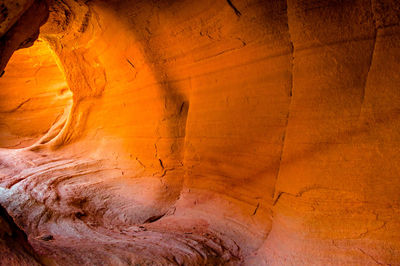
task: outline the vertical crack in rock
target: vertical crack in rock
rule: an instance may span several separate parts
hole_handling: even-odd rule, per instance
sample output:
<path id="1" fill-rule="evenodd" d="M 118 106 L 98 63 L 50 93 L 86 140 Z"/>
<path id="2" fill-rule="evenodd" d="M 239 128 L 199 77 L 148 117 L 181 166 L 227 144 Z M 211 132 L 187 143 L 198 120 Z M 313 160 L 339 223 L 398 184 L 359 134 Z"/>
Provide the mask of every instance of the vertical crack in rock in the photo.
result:
<path id="1" fill-rule="evenodd" d="M 134 75 L 134 79 L 136 79 L 138 72 L 136 69 L 135 65 L 128 59 L 126 59 L 126 60 L 133 70 L 135 74 Z"/>
<path id="2" fill-rule="evenodd" d="M 164 169 L 164 167 L 163 163 L 161 159 L 159 159 L 159 162 L 162 169 Z"/>
<path id="3" fill-rule="evenodd" d="M 227 0 L 227 2 L 232 9 L 234 10 L 235 14 L 239 17 L 242 15 L 240 11 L 237 9 L 231 1 L 232 0 Z"/>
<path id="4" fill-rule="evenodd" d="M 182 102 L 179 112 L 179 114 L 181 114 L 183 110 L 184 104 L 186 102 Z"/>
<path id="5" fill-rule="evenodd" d="M 285 192 L 281 191 L 280 190 L 277 194 L 277 195 L 273 201 L 272 207 L 273 206 L 275 206 L 281 197 Z"/>
<path id="6" fill-rule="evenodd" d="M 294 59 L 294 46 L 291 35 L 289 22 L 288 7 L 288 1 L 286 1 L 286 8 L 287 28 L 287 32 L 289 40 L 291 58 L 290 59 L 290 71 L 289 82 L 290 84 L 288 96 L 289 96 L 288 110 L 286 118 L 286 121 L 283 134 L 282 135 L 282 144 L 279 159 L 279 164 L 276 175 L 275 182 L 275 186 L 274 190 L 272 194 L 272 197 L 276 199 L 273 200 L 274 204 L 280 196 L 281 194 L 282 193 L 276 191 L 276 185 L 277 185 L 282 163 L 283 154 L 285 146 L 287 130 L 289 122 L 291 106 L 293 94 L 294 81 L 293 77 Z M 277 196 L 274 195 L 277 193 Z"/>
<path id="7" fill-rule="evenodd" d="M 260 206 L 260 203 L 257 203 L 257 205 L 252 215 L 252 216 L 256 215 L 257 212 Z"/>
<path id="8" fill-rule="evenodd" d="M 360 103 L 360 107 L 359 118 L 361 117 L 362 111 L 364 105 L 366 90 L 367 87 L 370 74 L 371 67 L 373 63 L 373 60 L 375 52 L 376 41 L 377 37 L 378 29 L 376 21 L 376 15 L 375 15 L 372 3 L 372 0 L 370 1 L 370 5 L 371 11 L 374 27 L 373 42 L 371 51 L 369 57 L 369 63 L 367 72 L 366 76 L 362 90 L 361 98 Z"/>
<path id="9" fill-rule="evenodd" d="M 134 70 L 136 69 L 133 63 L 128 59 L 126 59 L 127 61 Z"/>

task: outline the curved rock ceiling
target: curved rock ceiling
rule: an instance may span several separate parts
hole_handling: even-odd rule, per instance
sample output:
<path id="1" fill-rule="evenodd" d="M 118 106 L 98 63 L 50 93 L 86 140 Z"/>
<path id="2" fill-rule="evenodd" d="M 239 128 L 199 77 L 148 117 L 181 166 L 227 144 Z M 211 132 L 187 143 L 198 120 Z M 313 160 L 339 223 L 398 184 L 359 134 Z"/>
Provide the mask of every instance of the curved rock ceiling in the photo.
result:
<path id="1" fill-rule="evenodd" d="M 400 3 L 396 0 L 309 1 L 291 0 L 145 1 L 65 0 L 3 1 L 0 5 L 0 138 L 0 205 L 0 264 L 11 265 L 290 265 L 400 265 L 400 117 Z"/>

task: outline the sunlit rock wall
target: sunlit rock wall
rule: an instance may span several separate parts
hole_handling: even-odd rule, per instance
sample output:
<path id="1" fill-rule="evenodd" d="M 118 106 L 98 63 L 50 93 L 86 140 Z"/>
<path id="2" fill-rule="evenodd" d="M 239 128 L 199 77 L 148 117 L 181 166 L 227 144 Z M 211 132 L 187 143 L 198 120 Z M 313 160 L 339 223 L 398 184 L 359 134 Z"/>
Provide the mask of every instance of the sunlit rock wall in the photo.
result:
<path id="1" fill-rule="evenodd" d="M 71 93 L 66 83 L 65 78 L 55 61 L 56 59 L 48 45 L 42 41 L 38 40 L 33 47 L 16 51 L 8 64 L 0 81 L 0 147 L 5 148 L 16 148 L 27 147 L 35 143 L 55 125 L 65 117 L 67 117 L 71 103 Z M 24 88 L 22 92 L 20 88 Z"/>
<path id="2" fill-rule="evenodd" d="M 44 264 L 57 263 L 62 265 L 102 263 L 112 265 L 135 263 L 202 265 L 367 265 L 400 263 L 399 197 L 400 185 L 398 159 L 400 82 L 399 3 L 395 1 L 206 1 L 64 1 L 34 2 L 48 9 L 47 21 L 40 29 L 40 39 L 30 48 L 15 52 L 0 80 L 1 106 L 19 106 L 18 111 L 0 113 L 1 123 L 8 125 L 0 131 L 0 203 L 26 233 L 38 259 Z M 21 54 L 29 49 L 42 54 L 49 46 L 55 56 L 44 59 L 36 54 Z M 26 82 L 39 77 L 34 88 Z M 43 64 L 20 60 L 26 56 Z M 28 118 L 32 124 L 21 121 Z"/>

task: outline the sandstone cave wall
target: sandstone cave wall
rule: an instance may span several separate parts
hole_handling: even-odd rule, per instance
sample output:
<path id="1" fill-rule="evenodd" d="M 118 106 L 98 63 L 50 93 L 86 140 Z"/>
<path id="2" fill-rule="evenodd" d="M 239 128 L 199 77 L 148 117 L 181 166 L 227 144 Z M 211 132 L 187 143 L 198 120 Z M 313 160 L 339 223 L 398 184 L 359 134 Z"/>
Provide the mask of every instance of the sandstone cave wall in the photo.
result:
<path id="1" fill-rule="evenodd" d="M 92 263 L 98 261 L 112 264 L 130 261 L 167 263 L 276 265 L 399 264 L 399 167 L 397 163 L 399 146 L 399 32 L 399 4 L 395 1 L 204 1 L 91 1 L 86 4 L 73 1 L 49 2 L 49 18 L 41 28 L 40 38 L 52 48 L 63 72 L 73 100 L 69 115 L 55 127 L 49 125 L 45 135 L 32 146 L 21 150 L 1 150 L 1 203 L 27 233 L 36 252 L 60 262 Z M 42 241 L 45 235 L 52 235 L 52 241 Z M 29 115 L 39 117 L 39 111 Z"/>

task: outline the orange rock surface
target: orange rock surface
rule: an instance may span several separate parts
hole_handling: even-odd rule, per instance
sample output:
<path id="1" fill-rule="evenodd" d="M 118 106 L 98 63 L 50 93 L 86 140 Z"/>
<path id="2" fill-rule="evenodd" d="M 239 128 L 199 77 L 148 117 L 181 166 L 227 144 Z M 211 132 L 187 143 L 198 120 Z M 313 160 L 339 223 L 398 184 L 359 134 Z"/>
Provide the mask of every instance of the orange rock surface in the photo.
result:
<path id="1" fill-rule="evenodd" d="M 284 1 L 231 0 L 207 1 L 108 1 L 38 0 L 21 2 L 24 6 L 0 18 L 0 71 L 5 70 L 0 83 L 0 203 L 8 212 L 0 216 L 0 248 L 0 263 L 60 265 L 344 265 L 400 265 L 400 168 L 398 152 L 400 148 L 400 4 L 397 0 L 311 1 L 290 0 Z M 27 235 L 28 243 L 22 237 L 10 239 L 10 226 L 23 237 L 17 226 Z"/>

